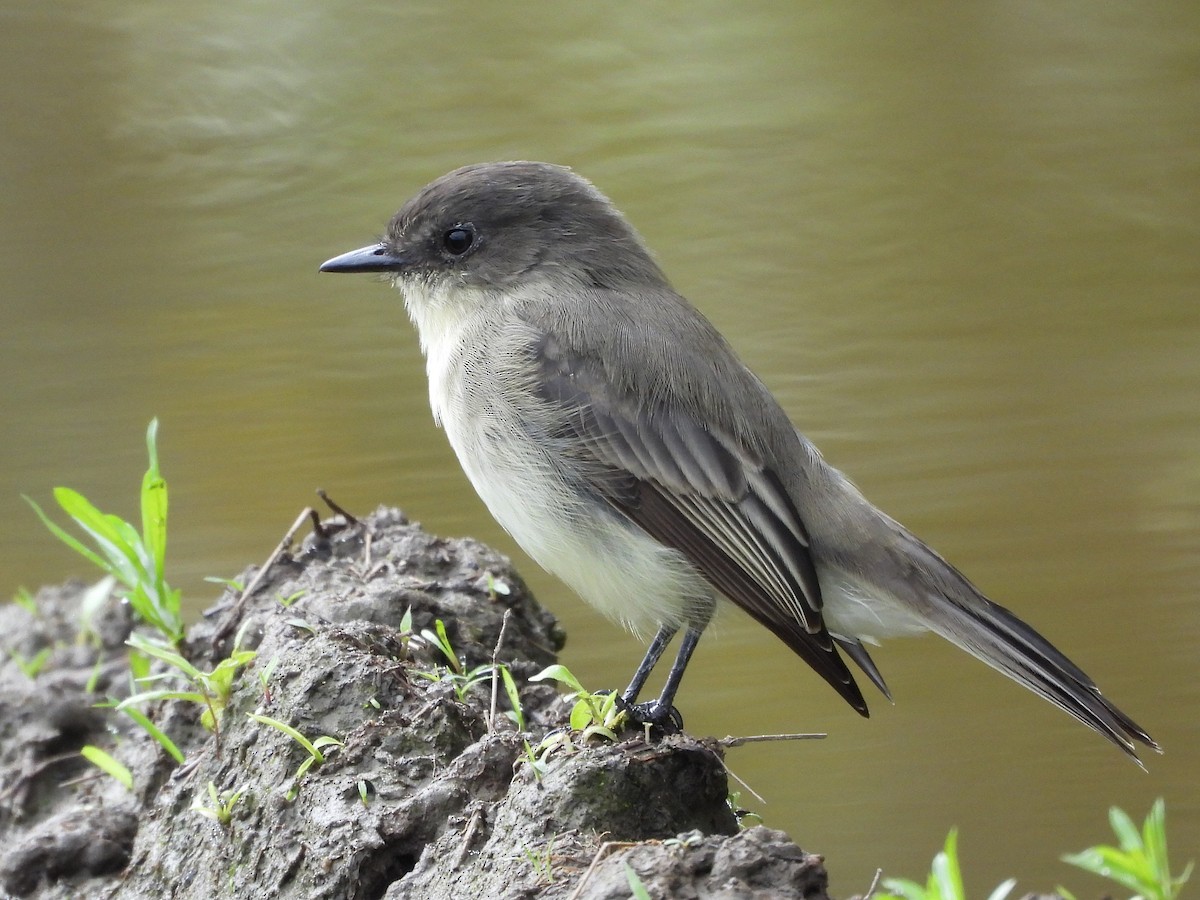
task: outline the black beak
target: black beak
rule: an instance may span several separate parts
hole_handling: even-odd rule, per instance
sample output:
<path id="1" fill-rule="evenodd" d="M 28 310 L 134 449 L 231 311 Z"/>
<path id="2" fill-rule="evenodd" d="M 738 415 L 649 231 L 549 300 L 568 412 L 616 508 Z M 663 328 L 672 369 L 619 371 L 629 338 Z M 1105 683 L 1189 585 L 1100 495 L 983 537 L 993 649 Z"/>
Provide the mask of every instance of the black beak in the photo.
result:
<path id="1" fill-rule="evenodd" d="M 342 254 L 326 261 L 319 268 L 320 272 L 352 273 L 394 272 L 403 270 L 409 266 L 409 260 L 395 254 L 382 242 Z"/>

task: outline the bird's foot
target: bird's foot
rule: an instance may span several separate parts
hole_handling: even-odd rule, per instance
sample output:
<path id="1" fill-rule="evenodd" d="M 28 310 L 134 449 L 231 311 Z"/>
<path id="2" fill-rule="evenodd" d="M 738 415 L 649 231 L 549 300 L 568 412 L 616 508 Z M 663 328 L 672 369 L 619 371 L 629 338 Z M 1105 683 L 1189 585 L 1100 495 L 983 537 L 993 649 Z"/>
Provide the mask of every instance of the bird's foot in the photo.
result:
<path id="1" fill-rule="evenodd" d="M 683 720 L 679 711 L 672 705 L 664 704 L 657 700 L 636 704 L 631 704 L 619 695 L 616 699 L 616 706 L 624 715 L 629 724 L 638 728 L 649 727 L 651 737 L 661 737 L 682 732 L 683 728 Z"/>

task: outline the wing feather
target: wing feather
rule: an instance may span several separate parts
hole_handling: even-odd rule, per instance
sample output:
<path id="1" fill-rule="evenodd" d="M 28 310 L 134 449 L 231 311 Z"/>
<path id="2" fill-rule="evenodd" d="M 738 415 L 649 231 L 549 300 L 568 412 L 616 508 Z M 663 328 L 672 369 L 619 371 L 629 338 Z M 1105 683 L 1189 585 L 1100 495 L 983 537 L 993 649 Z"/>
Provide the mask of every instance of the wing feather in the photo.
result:
<path id="1" fill-rule="evenodd" d="M 619 395 L 593 362 L 571 354 L 547 337 L 533 351 L 534 361 L 541 367 L 540 400 L 558 408 L 559 446 L 568 447 L 594 492 L 652 536 L 684 554 L 714 588 L 767 627 L 815 669 L 858 711 L 866 715 L 866 703 L 824 624 L 820 589 L 804 523 L 780 480 L 761 459 L 728 435 L 704 424 L 675 405 Z"/>

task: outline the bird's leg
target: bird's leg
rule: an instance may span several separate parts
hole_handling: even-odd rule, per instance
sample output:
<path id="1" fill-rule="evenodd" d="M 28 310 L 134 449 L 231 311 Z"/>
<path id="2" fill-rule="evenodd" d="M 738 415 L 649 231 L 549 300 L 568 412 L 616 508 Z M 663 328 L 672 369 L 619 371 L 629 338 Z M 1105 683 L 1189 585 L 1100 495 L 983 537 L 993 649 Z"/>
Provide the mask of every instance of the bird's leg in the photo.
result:
<path id="1" fill-rule="evenodd" d="M 620 697 L 625 704 L 632 706 L 635 702 L 650 674 L 678 629 L 674 626 L 662 625 L 651 642 L 629 685 Z"/>
<path id="2" fill-rule="evenodd" d="M 683 674 L 702 634 L 702 629 L 692 626 L 686 629 L 684 636 L 661 693 L 657 700 L 632 706 L 631 710 L 633 717 L 643 724 L 649 724 L 657 727 L 668 733 L 682 731 L 682 718 L 673 705 L 674 698 L 682 679 Z M 658 649 L 659 656 L 670 638 L 669 634 Z M 650 648 L 653 649 L 662 635 L 661 631 Z M 639 667 L 638 675 L 642 675 L 642 667 Z"/>

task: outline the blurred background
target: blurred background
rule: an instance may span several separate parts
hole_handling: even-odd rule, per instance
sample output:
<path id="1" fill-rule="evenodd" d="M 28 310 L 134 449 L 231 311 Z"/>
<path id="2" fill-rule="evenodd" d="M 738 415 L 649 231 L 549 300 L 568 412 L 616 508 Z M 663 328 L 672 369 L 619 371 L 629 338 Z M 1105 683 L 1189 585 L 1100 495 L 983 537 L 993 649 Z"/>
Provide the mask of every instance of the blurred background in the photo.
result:
<path id="1" fill-rule="evenodd" d="M 320 261 L 373 240 L 400 203 L 427 181 L 463 163 L 514 157 L 570 164 L 608 193 L 640 230 L 677 286 L 727 334 L 812 440 L 874 500 L 1064 649 L 1167 748 L 1144 773 L 1075 721 L 935 638 L 895 641 L 875 653 L 897 703 L 872 695 L 873 718 L 863 721 L 766 631 L 735 613 L 699 648 L 678 701 L 695 734 L 829 731 L 827 741 L 737 748 L 727 763 L 768 801 L 743 800 L 808 850 L 826 854 L 836 896 L 865 891 L 876 868 L 922 879 L 948 828 L 958 826 L 968 890 L 978 894 L 1013 874 L 1021 893 L 1066 885 L 1085 898 L 1105 887 L 1057 858 L 1110 837 L 1105 810 L 1118 803 L 1138 819 L 1163 795 L 1177 868 L 1200 853 L 1200 605 L 1200 4 L 1180 2 L 795 3 L 652 5 L 406 3 L 8 2 L 0 12 L 0 393 L 6 437 L 0 444 L 0 591 L 92 574 L 39 525 L 21 493 L 51 507 L 54 485 L 74 486 L 103 508 L 135 518 L 148 420 L 159 416 L 161 459 L 172 493 L 168 572 L 197 614 L 219 591 L 203 581 L 262 561 L 319 486 L 352 511 L 393 503 L 438 534 L 477 536 L 509 552 L 570 635 L 563 659 L 589 686 L 623 686 L 644 649 L 523 558 L 474 496 L 428 413 L 422 361 L 398 295 L 368 278 L 317 276 Z"/>

